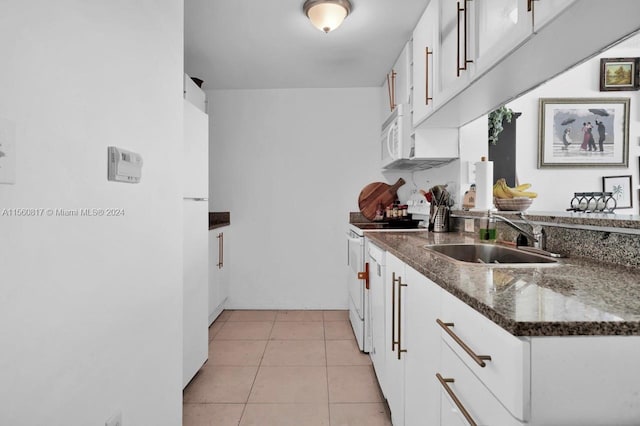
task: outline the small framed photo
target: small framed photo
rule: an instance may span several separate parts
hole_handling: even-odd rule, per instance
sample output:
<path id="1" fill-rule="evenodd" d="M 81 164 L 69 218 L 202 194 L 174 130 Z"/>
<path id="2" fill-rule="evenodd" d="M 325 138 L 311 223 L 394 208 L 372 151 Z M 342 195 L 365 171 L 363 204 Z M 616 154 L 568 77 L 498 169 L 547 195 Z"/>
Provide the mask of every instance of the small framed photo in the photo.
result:
<path id="1" fill-rule="evenodd" d="M 638 71 L 639 73 L 640 58 L 602 58 L 600 70 L 600 91 L 621 91 L 638 90 L 640 87 Z"/>
<path id="2" fill-rule="evenodd" d="M 539 145 L 538 168 L 553 167 L 628 167 L 629 143 L 629 116 L 630 98 L 539 98 Z"/>
<path id="3" fill-rule="evenodd" d="M 632 175 L 627 175 L 625 176 L 607 176 L 603 177 L 603 192 L 612 192 L 612 196 L 616 201 L 617 205 L 616 206 L 617 209 L 626 208 L 632 208 Z"/>

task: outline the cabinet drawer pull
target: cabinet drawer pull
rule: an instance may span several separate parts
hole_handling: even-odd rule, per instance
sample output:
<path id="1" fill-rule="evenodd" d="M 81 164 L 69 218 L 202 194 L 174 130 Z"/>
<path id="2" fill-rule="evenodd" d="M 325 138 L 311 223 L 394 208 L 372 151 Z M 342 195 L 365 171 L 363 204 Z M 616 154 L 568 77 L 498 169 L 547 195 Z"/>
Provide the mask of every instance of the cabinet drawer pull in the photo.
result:
<path id="1" fill-rule="evenodd" d="M 448 383 L 453 383 L 456 381 L 452 378 L 444 378 L 438 373 L 435 375 L 447 393 L 451 398 L 457 407 L 468 422 L 472 426 L 477 426 L 477 424 L 470 415 L 461 402 L 457 397 L 453 391 L 449 386 Z"/>
<path id="2" fill-rule="evenodd" d="M 429 51 L 429 47 L 426 47 L 425 50 L 425 101 L 425 105 L 429 105 L 429 101 L 434 99 L 433 98 L 429 96 L 429 55 L 433 55 L 433 51 Z"/>
<path id="3" fill-rule="evenodd" d="M 487 355 L 478 355 L 457 336 L 449 327 L 454 327 L 454 323 L 445 323 L 439 319 L 435 319 L 439 326 L 444 329 L 455 342 L 462 347 L 462 348 L 479 366 L 484 368 L 487 364 L 483 361 L 491 361 L 491 356 Z"/>

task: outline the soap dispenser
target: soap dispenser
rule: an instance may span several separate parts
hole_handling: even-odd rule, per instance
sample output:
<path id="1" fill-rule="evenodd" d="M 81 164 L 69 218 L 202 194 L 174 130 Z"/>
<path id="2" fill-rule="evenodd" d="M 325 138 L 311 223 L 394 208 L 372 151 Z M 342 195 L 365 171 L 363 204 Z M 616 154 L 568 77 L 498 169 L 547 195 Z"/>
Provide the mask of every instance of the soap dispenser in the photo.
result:
<path id="1" fill-rule="evenodd" d="M 488 210 L 486 220 L 484 226 L 481 225 L 479 234 L 480 240 L 485 241 L 496 241 L 496 225 L 495 220 Z"/>

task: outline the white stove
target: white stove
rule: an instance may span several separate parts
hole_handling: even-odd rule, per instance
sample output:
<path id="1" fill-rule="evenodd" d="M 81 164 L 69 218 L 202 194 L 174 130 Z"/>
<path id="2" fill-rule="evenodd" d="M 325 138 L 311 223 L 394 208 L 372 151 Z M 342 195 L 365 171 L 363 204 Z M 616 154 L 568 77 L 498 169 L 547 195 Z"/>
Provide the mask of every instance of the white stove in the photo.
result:
<path id="1" fill-rule="evenodd" d="M 369 275 L 367 257 L 367 248 L 365 244 L 364 232 L 409 232 L 413 231 L 426 232 L 426 228 L 416 228 L 417 221 L 408 221 L 393 223 L 352 223 L 348 225 L 347 233 L 348 273 L 347 281 L 349 296 L 349 318 L 360 350 L 367 353 L 371 350 L 371 330 L 369 326 Z"/>

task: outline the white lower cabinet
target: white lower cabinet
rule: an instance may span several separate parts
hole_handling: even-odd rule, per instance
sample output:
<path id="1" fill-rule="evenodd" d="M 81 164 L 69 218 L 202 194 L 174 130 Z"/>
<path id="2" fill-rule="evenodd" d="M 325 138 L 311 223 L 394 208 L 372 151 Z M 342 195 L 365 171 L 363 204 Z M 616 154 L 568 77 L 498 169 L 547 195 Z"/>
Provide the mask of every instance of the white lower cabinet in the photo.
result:
<path id="1" fill-rule="evenodd" d="M 388 307 L 385 311 L 386 324 L 385 329 L 386 335 L 389 340 L 385 354 L 385 388 L 384 393 L 389 406 L 393 425 L 405 425 L 404 417 L 405 403 L 404 397 L 405 367 L 404 345 L 403 338 L 406 334 L 403 328 L 405 321 L 404 311 L 405 303 L 402 297 L 406 292 L 405 264 L 393 255 L 387 253 L 386 261 L 387 263 L 385 280 L 388 294 L 387 299 Z"/>
<path id="2" fill-rule="evenodd" d="M 441 291 L 440 287 L 412 268 L 406 265 L 405 272 L 407 286 L 405 295 L 406 313 L 406 325 L 405 382 L 405 425 L 439 425 L 439 386 L 435 379 L 440 361 L 440 351 L 441 341 L 436 319 L 439 315 L 441 303 Z"/>
<path id="3" fill-rule="evenodd" d="M 640 371 L 637 366 L 640 355 L 640 336 L 566 336 L 522 337 L 514 336 L 394 256 L 387 252 L 385 281 L 378 284 L 377 303 L 372 303 L 372 324 L 384 324 L 384 356 L 373 358 L 376 374 L 385 378 L 379 382 L 390 407 L 393 426 L 481 425 L 492 426 L 565 426 L 640 425 Z"/>
<path id="4" fill-rule="evenodd" d="M 440 422 L 433 423 L 443 426 L 461 425 L 516 426 L 524 424 L 515 419 L 484 385 L 482 381 L 473 374 L 448 344 L 444 343 L 442 347 L 442 357 L 438 375 L 434 380 L 440 385 L 441 401 L 441 415 Z"/>
<path id="5" fill-rule="evenodd" d="M 390 409 L 393 425 L 439 425 L 439 392 L 437 384 L 434 380 L 440 356 L 440 335 L 435 321 L 439 312 L 441 288 L 412 268 L 406 265 L 396 257 L 387 252 L 385 285 L 387 290 L 386 328 L 388 341 L 385 347 L 385 379 L 381 384 Z"/>
<path id="6" fill-rule="evenodd" d="M 383 390 L 387 388 L 386 383 L 386 352 L 389 351 L 390 346 L 387 342 L 385 326 L 386 326 L 385 308 L 388 293 L 385 286 L 385 252 L 373 244 L 367 243 L 367 261 L 369 264 L 369 290 L 368 294 L 369 300 L 369 320 L 371 336 L 371 344 L 370 355 L 379 384 Z"/>
<path id="7" fill-rule="evenodd" d="M 515 417 L 523 421 L 528 420 L 530 414 L 529 395 L 530 348 L 528 339 L 515 337 L 446 291 L 442 290 L 442 312 L 438 324 L 442 338 L 471 372 L 481 380 L 491 393 L 495 395 Z"/>
<path id="8" fill-rule="evenodd" d="M 230 280 L 229 273 L 229 268 L 225 266 L 229 254 L 228 241 L 230 226 L 209 230 L 209 325 L 217 318 L 224 308 L 224 305 L 228 297 Z"/>

